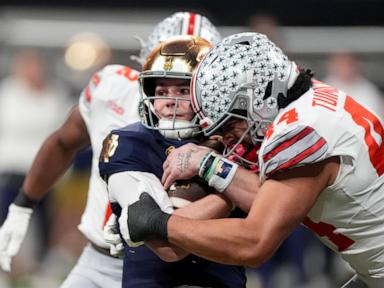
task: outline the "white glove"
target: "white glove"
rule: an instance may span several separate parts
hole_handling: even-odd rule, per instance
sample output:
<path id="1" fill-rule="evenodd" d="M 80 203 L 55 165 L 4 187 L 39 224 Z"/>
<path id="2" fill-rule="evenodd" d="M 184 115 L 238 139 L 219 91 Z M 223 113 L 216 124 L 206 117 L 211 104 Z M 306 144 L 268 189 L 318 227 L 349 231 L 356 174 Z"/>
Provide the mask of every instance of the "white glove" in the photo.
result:
<path id="1" fill-rule="evenodd" d="M 33 209 L 19 206 L 12 203 L 9 207 L 8 215 L 3 225 L 0 229 L 0 264 L 1 268 L 5 271 L 10 271 L 12 257 L 16 255 L 19 251 L 26 234 L 31 216 L 33 212 Z"/>
<path id="2" fill-rule="evenodd" d="M 107 222 L 104 227 L 103 231 L 103 235 L 106 242 L 109 244 L 110 248 L 110 254 L 115 257 L 122 258 L 124 254 L 124 249 L 123 242 L 118 231 L 118 225 L 117 218 L 115 214 L 111 214 Z"/>

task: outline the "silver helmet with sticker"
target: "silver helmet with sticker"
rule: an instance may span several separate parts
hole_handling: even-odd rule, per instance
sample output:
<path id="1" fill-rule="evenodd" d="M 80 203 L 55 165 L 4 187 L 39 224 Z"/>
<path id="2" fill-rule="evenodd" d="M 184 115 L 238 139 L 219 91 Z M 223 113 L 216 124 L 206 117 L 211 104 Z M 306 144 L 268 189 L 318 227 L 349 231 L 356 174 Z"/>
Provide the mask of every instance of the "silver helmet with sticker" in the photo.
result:
<path id="1" fill-rule="evenodd" d="M 262 140 L 268 127 L 277 115 L 279 111 L 279 100 L 286 97 L 288 89 L 293 85 L 299 74 L 297 66 L 272 42 L 263 33 L 238 33 L 226 38 L 209 52 L 197 69 L 192 80 L 192 104 L 200 119 L 200 125 L 206 135 L 212 135 L 231 118 L 236 117 L 247 121 L 248 125 L 247 133 L 249 133 L 254 143 Z"/>
<path id="2" fill-rule="evenodd" d="M 160 43 L 171 37 L 181 35 L 189 35 L 198 36 L 206 40 L 214 45 L 221 41 L 221 35 L 208 18 L 197 13 L 189 12 L 177 12 L 163 20 L 156 25 L 153 31 L 149 36 L 146 41 L 140 41 L 142 46 L 139 55 L 133 58 L 138 62 L 143 65 L 146 59 L 154 48 Z"/>

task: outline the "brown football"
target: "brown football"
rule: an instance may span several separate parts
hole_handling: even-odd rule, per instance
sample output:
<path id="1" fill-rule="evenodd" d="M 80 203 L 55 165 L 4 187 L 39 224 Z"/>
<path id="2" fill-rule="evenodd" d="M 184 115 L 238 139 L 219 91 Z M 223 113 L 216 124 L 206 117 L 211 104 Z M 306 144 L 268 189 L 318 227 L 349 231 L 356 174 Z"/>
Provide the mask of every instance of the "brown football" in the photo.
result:
<path id="1" fill-rule="evenodd" d="M 169 197 L 172 203 L 175 208 L 180 208 L 185 206 L 204 197 L 213 191 L 211 187 L 210 187 L 201 180 L 199 179 L 193 178 L 190 180 L 179 180 L 172 184 L 168 191 Z"/>

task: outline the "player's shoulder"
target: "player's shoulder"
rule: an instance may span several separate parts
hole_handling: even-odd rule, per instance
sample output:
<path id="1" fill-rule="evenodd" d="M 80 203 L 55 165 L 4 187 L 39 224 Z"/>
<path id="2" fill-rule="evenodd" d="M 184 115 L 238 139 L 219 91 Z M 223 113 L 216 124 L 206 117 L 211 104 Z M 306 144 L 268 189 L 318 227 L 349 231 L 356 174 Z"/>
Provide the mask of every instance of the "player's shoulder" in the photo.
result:
<path id="1" fill-rule="evenodd" d="M 339 126 L 340 122 L 344 121 L 345 111 L 344 112 L 345 93 L 333 87 L 318 81 L 315 81 L 312 88 L 310 89 L 300 97 L 281 110 L 270 126 L 266 134 L 266 141 L 272 141 L 285 135 L 290 135 L 293 131 L 297 131 L 301 130 L 305 127 L 309 127 L 321 134 L 331 136 L 335 132 L 331 133 L 333 128 Z"/>
<path id="2" fill-rule="evenodd" d="M 120 147 L 128 146 L 145 147 L 156 147 L 157 132 L 152 130 L 147 129 L 141 122 L 135 122 L 124 127 L 117 129 L 112 130 L 109 137 L 114 137 L 118 142 Z M 124 148 L 118 148 L 120 149 L 124 150 Z"/>
<path id="3" fill-rule="evenodd" d="M 119 85 L 124 87 L 128 87 L 129 85 L 134 86 L 138 86 L 138 78 L 139 72 L 132 68 L 131 67 L 117 64 L 112 64 L 106 66 L 94 74 L 93 78 L 98 78 L 99 86 L 112 86 L 112 88 Z"/>
<path id="4" fill-rule="evenodd" d="M 101 75 L 103 77 L 121 77 L 125 78 L 129 80 L 137 80 L 137 79 L 139 72 L 132 68 L 128 66 L 117 64 L 111 64 L 104 67 L 100 70 L 97 73 Z"/>
<path id="5" fill-rule="evenodd" d="M 138 137 L 142 137 L 147 135 L 150 137 L 153 133 L 150 132 L 154 132 L 148 129 L 139 121 L 137 122 L 132 123 L 120 128 L 112 130 L 111 133 L 111 134 L 115 134 L 127 137 L 138 135 Z"/>
<path id="6" fill-rule="evenodd" d="M 111 174 L 123 171 L 129 171 L 127 170 L 148 172 L 150 170 L 147 159 L 151 151 L 150 147 L 152 146 L 150 135 L 142 125 L 140 122 L 137 122 L 118 129 L 112 130 L 110 133 L 105 139 L 103 143 L 103 147 L 100 158 L 99 168 L 101 175 Z"/>
<path id="7" fill-rule="evenodd" d="M 313 87 L 296 100 L 291 103 L 286 107 L 282 109 L 268 129 L 260 150 L 259 159 L 261 165 L 262 175 L 270 176 L 279 171 L 320 161 L 326 158 L 329 152 L 331 145 L 338 136 L 334 133 L 335 125 L 341 118 L 338 110 L 340 103 L 338 103 L 339 91 L 334 89 L 335 96 L 333 101 L 327 101 L 325 107 L 314 104 L 314 100 L 320 99 L 318 91 Z M 327 86 L 328 90 L 326 96 L 326 100 L 332 92 L 330 86 Z"/>

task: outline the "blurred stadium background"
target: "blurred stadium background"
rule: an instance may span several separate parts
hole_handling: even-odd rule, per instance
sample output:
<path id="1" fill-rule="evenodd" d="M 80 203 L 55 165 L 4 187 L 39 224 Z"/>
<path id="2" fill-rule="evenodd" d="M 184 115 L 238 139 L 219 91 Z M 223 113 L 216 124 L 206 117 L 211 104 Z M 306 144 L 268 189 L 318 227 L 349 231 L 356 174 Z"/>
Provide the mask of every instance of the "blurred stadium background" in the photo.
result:
<path id="1" fill-rule="evenodd" d="M 150 0 L 130 1 L 112 0 L 106 1 L 90 0 L 75 1 L 3 0 L 0 4 L 0 80 L 10 74 L 12 58 L 18 51 L 31 48 L 40 52 L 46 60 L 44 64 L 50 80 L 61 82 L 70 93 L 72 104 L 76 103 L 79 94 L 93 73 L 106 64 L 119 63 L 139 69 L 136 63 L 130 59 L 130 55 L 137 55 L 140 45 L 135 36 L 145 39 L 156 23 L 174 12 L 188 10 L 204 14 L 216 25 L 223 36 L 245 31 L 257 31 L 268 33 L 299 65 L 313 69 L 318 79 L 323 79 L 328 76 L 329 57 L 335 53 L 350 52 L 357 56 L 361 69 L 360 73 L 382 92 L 384 91 L 384 20 L 384 3 L 380 0 L 341 0 L 325 1 L 313 0 L 279 1 L 275 0 L 231 1 L 227 0 L 215 1 L 158 1 Z M 44 258 L 13 274 L 11 284 L 7 275 L 0 271 L 0 287 L 57 287 L 74 263 L 85 241 L 76 229 L 86 198 L 90 152 L 85 150 L 77 158 L 74 168 L 55 189 L 51 199 L 50 227 L 45 231 L 31 233 L 33 228 L 29 230 L 29 239 L 24 246 L 31 246 L 37 233 L 49 233 L 49 244 L 44 249 L 46 253 Z M 332 257 L 306 232 L 301 231 L 294 245 L 261 270 L 249 269 L 249 287 L 322 287 L 336 287 L 350 275 L 350 270 L 336 257 Z M 27 251 L 21 260 L 29 262 Z M 302 250 L 296 253 L 289 249 Z"/>

